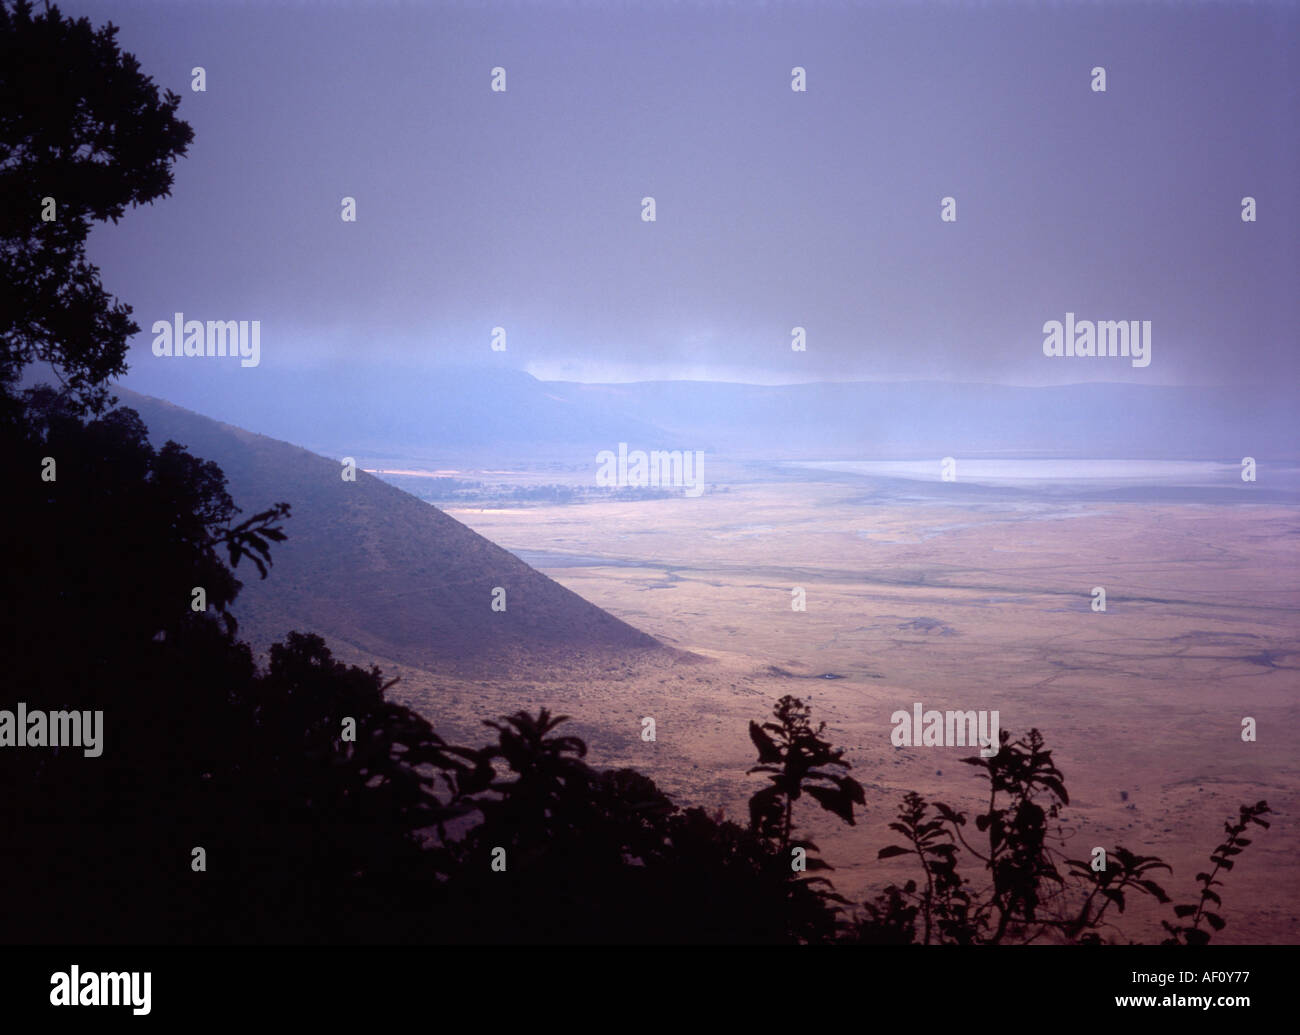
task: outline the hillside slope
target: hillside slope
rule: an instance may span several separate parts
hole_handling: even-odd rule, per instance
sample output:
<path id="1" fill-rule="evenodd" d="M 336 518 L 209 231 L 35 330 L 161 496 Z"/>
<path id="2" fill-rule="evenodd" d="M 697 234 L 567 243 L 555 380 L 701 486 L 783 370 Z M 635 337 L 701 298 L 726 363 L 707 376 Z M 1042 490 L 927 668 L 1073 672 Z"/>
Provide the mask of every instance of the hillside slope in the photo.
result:
<path id="1" fill-rule="evenodd" d="M 515 670 L 621 657 L 629 652 L 666 649 L 649 636 L 587 602 L 439 510 L 359 470 L 354 483 L 342 480 L 340 463 L 298 447 L 213 420 L 165 402 L 118 388 L 119 404 L 139 411 L 156 446 L 173 439 L 197 456 L 218 463 L 226 474 L 231 495 L 246 517 L 281 500 L 292 504 L 287 542 L 272 545 L 273 568 L 265 581 L 247 564 L 236 569 L 245 587 L 235 605 L 241 636 L 260 651 L 292 629 L 309 630 L 376 655 L 420 667 L 488 672 L 507 664 Z M 505 588 L 506 611 L 491 608 L 494 587 Z"/>

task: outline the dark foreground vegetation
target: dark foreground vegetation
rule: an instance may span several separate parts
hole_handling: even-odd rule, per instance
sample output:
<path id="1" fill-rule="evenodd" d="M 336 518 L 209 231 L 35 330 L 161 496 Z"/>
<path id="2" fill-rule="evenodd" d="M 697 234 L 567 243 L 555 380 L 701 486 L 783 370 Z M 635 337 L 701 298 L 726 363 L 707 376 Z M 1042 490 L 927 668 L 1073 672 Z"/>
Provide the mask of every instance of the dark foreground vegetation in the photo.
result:
<path id="1" fill-rule="evenodd" d="M 446 744 L 424 718 L 386 700 L 382 674 L 337 663 L 319 636 L 294 633 L 257 669 L 232 616 L 241 562 L 266 577 L 291 508 L 284 503 L 242 520 L 219 469 L 172 443 L 154 450 L 136 413 L 112 407 L 105 385 L 123 372 L 132 311 L 109 296 L 83 252 L 90 226 L 165 195 L 193 134 L 130 56 L 118 51 L 113 32 L 14 0 L 0 0 L 0 439 L 8 486 L 4 502 L 0 650 L 6 666 L 2 708 L 103 710 L 103 754 L 89 759 L 78 747 L 0 746 L 0 938 L 9 943 L 502 942 L 1010 943 L 1044 939 L 1081 942 L 1120 938 L 1110 924 L 1136 894 L 1169 904 L 1168 942 L 1201 945 L 1223 927 L 1219 888 L 1268 806 L 1243 806 L 1187 902 L 1174 902 L 1154 877 L 1169 867 L 1116 846 L 1102 868 L 1059 856 L 1056 821 L 1069 796 L 1039 731 L 1003 740 L 995 757 L 966 759 L 987 784 L 988 808 L 972 817 L 909 793 L 891 825 L 900 841 L 880 854 L 914 856 L 916 877 L 856 906 L 836 894 L 816 845 L 801 836 L 796 807 L 811 804 L 852 825 L 864 792 L 798 698 L 782 698 L 768 722 L 750 724 L 761 779 L 744 826 L 673 802 L 640 772 L 592 768 L 581 740 L 563 735 L 562 717 L 521 712 L 488 723 L 493 740 L 473 748 Z M 22 390 L 21 375 L 33 363 L 48 364 L 61 387 Z"/>

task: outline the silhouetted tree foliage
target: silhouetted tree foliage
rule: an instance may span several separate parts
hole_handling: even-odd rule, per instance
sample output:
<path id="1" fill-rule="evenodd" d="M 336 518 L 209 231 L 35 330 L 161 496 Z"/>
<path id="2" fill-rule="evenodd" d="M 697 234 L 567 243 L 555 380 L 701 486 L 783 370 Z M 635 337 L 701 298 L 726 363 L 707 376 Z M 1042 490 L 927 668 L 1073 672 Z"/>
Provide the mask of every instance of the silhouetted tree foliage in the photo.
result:
<path id="1" fill-rule="evenodd" d="M 79 747 L 0 749 L 0 887 L 0 930 L 10 943 L 447 942 L 809 943 L 845 939 L 892 944 L 1024 941 L 1047 929 L 1067 939 L 1095 939 L 1108 909 L 1133 892 L 1169 899 L 1147 874 L 1165 864 L 1117 848 L 1104 874 L 1068 860 L 1079 901 L 1069 905 L 1049 834 L 1067 791 L 1036 729 L 988 759 L 967 759 L 989 783 L 989 805 L 973 823 L 986 842 L 979 851 L 964 839 L 965 814 L 909 793 L 892 827 L 905 841 L 879 854 L 916 856 L 923 879 L 891 887 L 851 917 L 810 840 L 796 838 L 796 804 L 806 796 L 825 814 L 852 826 L 865 793 L 801 700 L 782 697 L 768 722 L 749 725 L 766 785 L 751 797 L 748 827 L 673 801 L 638 771 L 593 769 L 582 739 L 558 732 L 566 717 L 521 711 L 486 723 L 496 740 L 478 748 L 448 745 L 423 717 L 389 700 L 380 671 L 341 664 L 317 635 L 291 632 L 259 669 L 233 621 L 241 560 L 267 577 L 290 505 L 278 502 L 241 521 L 220 469 L 171 442 L 154 449 L 133 410 L 106 410 L 106 380 L 122 372 L 130 310 L 107 296 L 82 251 L 89 224 L 164 195 L 192 133 L 114 40 L 115 30 L 34 11 L 26 0 L 0 0 L 0 449 L 9 479 L 4 508 L 0 651 L 6 662 L 6 708 L 103 710 L 102 757 L 87 759 Z M 1176 906 L 1170 941 L 1198 945 L 1223 926 L 1216 889 L 1268 809 L 1262 801 L 1227 828 L 1195 905 Z M 54 363 L 63 389 L 17 390 L 23 367 L 36 358 Z M 963 851 L 984 871 L 979 888 L 958 873 Z M 39 221 L 40 197 L 56 198 L 58 220 Z M 206 850 L 206 872 L 191 869 L 191 848 Z M 195 586 L 205 590 L 207 610 L 190 608 Z M 41 477 L 45 457 L 57 463 L 52 481 Z"/>
<path id="2" fill-rule="evenodd" d="M 776 943 L 818 940 L 832 935 L 838 920 L 821 893 L 794 877 L 787 854 L 761 835 L 695 808 L 681 810 L 648 778 L 632 770 L 596 771 L 586 764 L 583 741 L 554 733 L 563 720 L 544 709 L 535 717 L 523 711 L 486 724 L 497 731 L 498 741 L 477 756 L 494 768 L 471 797 L 482 818 L 454 848 L 462 869 L 446 886 L 449 928 L 488 942 Z M 505 872 L 492 870 L 493 850 L 504 850 Z"/>
<path id="3" fill-rule="evenodd" d="M 87 18 L 65 19 L 56 6 L 35 12 L 29 0 L 0 0 L 0 382 L 11 387 L 26 364 L 38 359 L 55 365 L 77 409 L 102 410 L 108 395 L 105 382 L 124 373 L 127 339 L 140 329 L 131 319 L 131 307 L 118 303 L 102 287 L 99 271 L 85 256 L 85 242 L 93 222 L 119 219 L 127 209 L 170 194 L 173 161 L 185 153 L 193 135 L 190 127 L 174 116 L 181 98 L 169 90 L 161 97 L 134 57 L 119 50 L 113 25 L 94 30 Z M 42 220 L 43 198 L 55 199 L 56 219 Z"/>
<path id="4" fill-rule="evenodd" d="M 90 760 L 78 749 L 0 749 L 0 825 L 8 836 L 0 872 L 33 893 L 5 901 L 4 931 L 15 940 L 86 938 L 208 939 L 310 936 L 353 892 L 359 933 L 368 894 L 384 899 L 376 914 L 389 921 L 393 903 L 374 890 L 401 873 L 422 883 L 430 862 L 417 831 L 443 820 L 440 796 L 455 797 L 455 779 L 473 766 L 444 748 L 425 720 L 385 700 L 379 674 L 336 664 L 318 637 L 294 637 L 272 649 L 268 671 L 258 673 L 247 647 L 237 641 L 231 607 L 240 587 L 232 566 L 247 557 L 266 570 L 288 506 L 278 505 L 241 523 L 217 466 L 195 459 L 173 443 L 154 451 L 136 414 L 119 409 L 84 423 L 50 390 L 37 390 L 0 427 L 5 455 L 19 472 L 3 513 L 7 543 L 13 544 L 0 598 L 0 647 L 7 662 L 6 708 L 103 710 L 103 754 Z M 212 863 L 208 874 L 190 873 L 189 852 L 204 846 Z M 57 458 L 57 479 L 42 482 L 40 459 Z M 339 741 L 345 715 L 357 723 L 356 743 Z M 191 610 L 193 587 L 206 589 L 208 610 Z"/>

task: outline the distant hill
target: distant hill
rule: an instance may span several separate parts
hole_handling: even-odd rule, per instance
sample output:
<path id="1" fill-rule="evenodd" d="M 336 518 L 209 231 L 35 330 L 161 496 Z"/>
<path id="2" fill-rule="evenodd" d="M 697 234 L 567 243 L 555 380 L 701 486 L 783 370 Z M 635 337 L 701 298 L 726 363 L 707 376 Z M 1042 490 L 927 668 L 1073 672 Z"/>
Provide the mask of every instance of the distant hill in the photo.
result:
<path id="1" fill-rule="evenodd" d="M 1294 386 L 1283 382 L 1254 387 L 1176 387 L 1130 383 L 1088 383 L 1040 388 L 945 382 L 828 382 L 775 386 L 689 381 L 592 384 L 538 380 L 518 370 L 458 367 L 418 371 L 374 361 L 350 371 L 259 369 L 255 377 L 235 366 L 206 366 L 203 377 L 186 380 L 145 364 L 135 383 L 159 382 L 169 397 L 265 434 L 293 439 L 326 454 L 391 459 L 406 456 L 442 462 L 451 467 L 508 466 L 542 460 L 593 466 L 596 452 L 627 441 L 633 449 L 699 449 L 735 459 L 915 459 L 960 456 L 1116 459 L 1300 459 L 1300 413 L 1294 405 Z"/>
<path id="2" fill-rule="evenodd" d="M 301 448 L 210 419 L 169 403 L 118 388 L 119 404 L 138 410 L 156 446 L 173 439 L 198 457 L 218 463 L 225 472 L 232 497 L 247 516 L 283 499 L 293 506 L 286 542 L 272 545 L 273 568 L 264 582 L 245 564 L 235 570 L 245 586 L 234 608 L 242 636 L 260 650 L 292 629 L 317 632 L 332 641 L 344 641 L 365 652 L 413 666 L 466 672 L 491 671 L 507 665 L 516 670 L 584 660 L 597 661 L 632 651 L 669 650 L 656 640 L 586 601 L 439 510 L 358 469 L 355 483 L 343 482 L 340 463 Z M 506 611 L 494 613 L 490 606 L 494 586 L 506 589 Z"/>
<path id="3" fill-rule="evenodd" d="M 188 382 L 169 371 L 146 365 L 136 380 L 144 392 L 154 392 L 232 424 L 295 442 L 327 455 L 454 458 L 457 465 L 494 464 L 524 457 L 578 451 L 584 456 L 630 437 L 674 446 L 654 422 L 634 419 L 598 399 L 588 402 L 570 393 L 557 393 L 530 375 L 516 370 L 449 366 L 435 371 L 410 369 L 374 361 L 343 370 L 336 367 L 302 370 L 258 369 L 253 377 L 236 366 L 206 366 L 201 377 Z"/>
<path id="4" fill-rule="evenodd" d="M 1182 387 L 1120 383 L 1095 383 L 1042 387 L 942 382 L 850 382 L 765 386 L 710 382 L 668 381 L 625 384 L 546 383 L 547 391 L 582 407 L 623 413 L 629 422 L 656 422 L 667 438 L 732 456 L 792 459 L 928 459 L 948 455 L 1023 458 L 1156 459 L 1238 459 L 1245 456 L 1300 460 L 1300 421 L 1293 384 L 1276 384 L 1255 389 Z"/>

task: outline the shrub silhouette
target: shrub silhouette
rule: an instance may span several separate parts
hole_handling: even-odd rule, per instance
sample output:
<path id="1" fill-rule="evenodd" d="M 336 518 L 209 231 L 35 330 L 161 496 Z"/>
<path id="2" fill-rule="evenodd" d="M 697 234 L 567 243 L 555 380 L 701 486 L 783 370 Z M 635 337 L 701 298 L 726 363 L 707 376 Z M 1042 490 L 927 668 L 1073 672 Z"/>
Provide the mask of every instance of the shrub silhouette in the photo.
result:
<path id="1" fill-rule="evenodd" d="M 1163 921 L 1163 926 L 1170 935 L 1162 944 L 1169 945 L 1205 945 L 1211 940 L 1211 934 L 1199 926 L 1203 919 L 1213 931 L 1221 931 L 1227 923 L 1219 914 L 1206 908 L 1209 902 L 1221 907 L 1221 897 L 1212 888 L 1224 885 L 1217 877 L 1220 870 L 1232 870 L 1234 863 L 1232 857 L 1240 854 L 1252 841 L 1240 836 L 1253 825 L 1268 829 L 1270 824 L 1259 817 L 1272 811 L 1262 799 L 1255 805 L 1241 805 L 1237 824 L 1225 822 L 1225 832 L 1228 836 L 1213 852 L 1210 859 L 1215 865 L 1211 871 L 1198 873 L 1195 878 L 1201 887 L 1199 901 L 1193 905 L 1180 905 L 1173 907 L 1177 919 L 1193 918 L 1191 925 L 1181 925 Z"/>
<path id="2" fill-rule="evenodd" d="M 1156 856 L 1140 856 L 1119 845 L 1107 853 L 1106 869 L 1094 871 L 1088 861 L 1069 858 L 1065 877 L 1058 867 L 1058 854 L 1048 842 L 1062 839 L 1050 826 L 1069 800 L 1063 777 L 1037 728 L 1015 742 L 1004 728 L 997 753 L 992 758 L 970 757 L 962 761 L 980 768 L 989 784 L 988 809 L 974 817 L 975 829 L 987 839 L 983 852 L 970 844 L 962 833 L 968 816 L 940 802 L 928 802 L 914 791 L 907 794 L 891 827 L 907 841 L 879 850 L 878 859 L 915 855 L 923 878 L 889 886 L 864 905 L 853 935 L 857 941 L 880 944 L 992 944 L 1033 941 L 1046 936 L 1083 943 L 1101 943 L 1108 907 L 1124 912 L 1129 894 L 1147 895 L 1166 905 L 1171 899 L 1150 874 L 1171 868 Z M 1175 907 L 1176 917 L 1194 916 L 1190 928 L 1163 923 L 1172 936 L 1164 944 L 1205 944 L 1210 935 L 1198 926 L 1202 918 L 1218 931 L 1224 925 L 1220 917 L 1205 910 L 1206 902 L 1218 903 L 1215 874 L 1250 841 L 1239 837 L 1249 823 L 1269 825 L 1257 817 L 1270 810 L 1262 803 L 1242 808 L 1239 824 L 1226 826 L 1229 838 L 1215 850 L 1215 871 L 1197 876 L 1203 887 L 1200 904 Z M 959 872 L 963 852 L 983 867 L 986 883 L 980 888 Z"/>
<path id="3" fill-rule="evenodd" d="M 759 752 L 759 763 L 748 771 L 768 773 L 771 785 L 755 793 L 749 803 L 752 830 L 775 844 L 784 853 L 788 848 L 807 844 L 792 840 L 794 804 L 805 792 L 821 806 L 850 825 L 854 824 L 853 804 L 864 805 L 864 792 L 857 782 L 845 774 L 831 771 L 836 768 L 848 770 L 852 766 L 843 759 L 843 750 L 834 748 L 820 736 L 825 729 L 825 722 L 813 729 L 810 722 L 810 709 L 799 699 L 786 694 L 773 709 L 777 722 L 749 723 L 750 736 Z"/>

